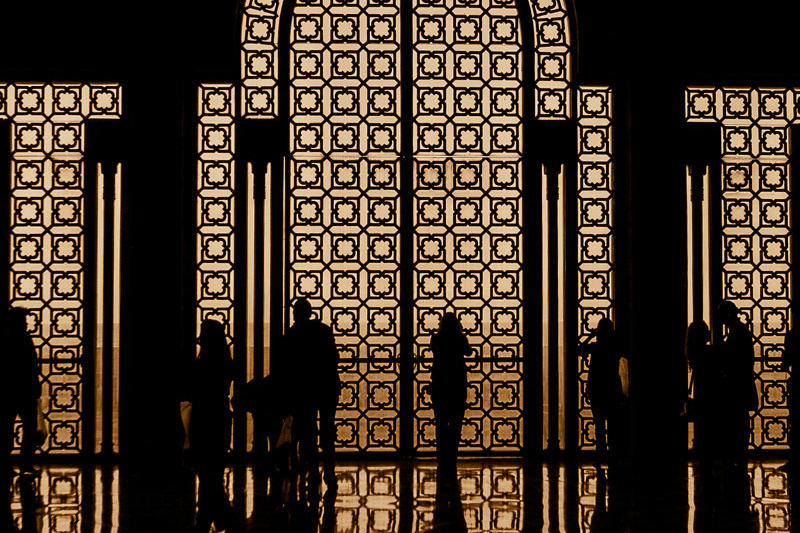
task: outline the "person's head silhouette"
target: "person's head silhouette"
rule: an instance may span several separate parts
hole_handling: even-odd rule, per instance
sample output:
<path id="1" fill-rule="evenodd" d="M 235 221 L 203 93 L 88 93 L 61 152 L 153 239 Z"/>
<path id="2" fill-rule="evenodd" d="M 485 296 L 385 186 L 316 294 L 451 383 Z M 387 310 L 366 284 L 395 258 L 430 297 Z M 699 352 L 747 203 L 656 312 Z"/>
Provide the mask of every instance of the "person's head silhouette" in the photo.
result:
<path id="1" fill-rule="evenodd" d="M 687 330 L 686 341 L 687 348 L 694 347 L 706 344 L 710 339 L 710 332 L 708 326 L 704 321 L 700 320 L 701 321 L 696 321 L 690 324 Z"/>
<path id="2" fill-rule="evenodd" d="M 305 298 L 301 297 L 296 300 L 293 306 L 293 313 L 294 319 L 296 323 L 302 323 L 306 322 L 310 320 L 312 314 L 312 310 L 310 302 Z"/>
<path id="3" fill-rule="evenodd" d="M 739 321 L 738 316 L 739 311 L 736 305 L 732 302 L 728 300 L 723 300 L 719 305 L 717 311 L 718 317 L 721 323 L 727 327 L 731 327 Z"/>
<path id="4" fill-rule="evenodd" d="M 446 312 L 441 319 L 439 329 L 439 334 L 449 335 L 450 334 L 463 334 L 463 330 L 457 315 L 453 312 Z"/>
<path id="5" fill-rule="evenodd" d="M 211 319 L 206 319 L 201 323 L 201 327 L 199 341 L 201 348 L 215 348 L 224 347 L 227 345 L 224 327 L 219 321 Z"/>
<path id="6" fill-rule="evenodd" d="M 598 321 L 596 332 L 596 336 L 597 342 L 602 343 L 609 343 L 613 342 L 614 338 L 614 325 L 612 321 L 608 318 L 603 318 Z"/>
<path id="7" fill-rule="evenodd" d="M 18 334 L 27 332 L 27 319 L 28 311 L 26 308 L 18 307 L 12 307 L 8 310 L 7 319 L 7 325 L 8 331 Z"/>

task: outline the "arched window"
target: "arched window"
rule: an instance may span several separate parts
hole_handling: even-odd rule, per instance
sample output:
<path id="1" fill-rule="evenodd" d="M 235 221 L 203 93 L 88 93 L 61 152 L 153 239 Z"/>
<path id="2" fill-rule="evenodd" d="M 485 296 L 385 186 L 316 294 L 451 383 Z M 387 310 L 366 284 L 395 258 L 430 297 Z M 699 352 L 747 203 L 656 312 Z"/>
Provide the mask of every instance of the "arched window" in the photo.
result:
<path id="1" fill-rule="evenodd" d="M 337 444 L 340 450 L 423 452 L 434 449 L 433 419 L 427 388 L 431 359 L 427 344 L 444 310 L 456 311 L 474 349 L 469 361 L 469 403 L 461 443 L 466 452 L 513 452 L 539 448 L 543 436 L 553 446 L 593 447 L 594 432 L 586 395 L 587 363 L 578 361 L 571 346 L 588 336 L 601 316 L 613 317 L 613 212 L 612 95 L 609 87 L 577 86 L 572 78 L 571 29 L 564 0 L 537 0 L 523 7 L 508 0 L 422 0 L 406 5 L 396 0 L 313 0 L 297 2 L 290 14 L 279 1 L 246 0 L 242 19 L 241 84 L 205 84 L 199 88 L 198 319 L 214 315 L 242 335 L 243 379 L 269 366 L 249 325 L 269 339 L 269 324 L 288 324 L 287 304 L 302 295 L 310 299 L 321 319 L 332 325 L 340 348 L 343 387 L 338 411 Z M 549 223 L 542 167 L 544 148 L 526 140 L 541 122 L 569 123 L 567 146 L 578 147 L 561 159 L 559 215 Z M 272 138 L 242 140 L 255 123 Z M 245 171 L 253 156 L 265 162 L 264 170 Z M 233 216 L 249 228 L 237 234 Z M 248 155 L 236 151 L 246 144 Z"/>

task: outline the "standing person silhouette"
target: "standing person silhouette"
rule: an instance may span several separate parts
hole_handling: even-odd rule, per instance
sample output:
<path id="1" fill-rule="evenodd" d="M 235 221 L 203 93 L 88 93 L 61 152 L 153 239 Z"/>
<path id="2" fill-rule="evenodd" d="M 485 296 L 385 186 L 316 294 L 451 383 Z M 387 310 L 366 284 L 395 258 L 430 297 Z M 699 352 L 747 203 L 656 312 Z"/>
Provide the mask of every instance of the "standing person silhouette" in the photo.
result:
<path id="1" fill-rule="evenodd" d="M 620 406 L 624 398 L 619 370 L 620 357 L 613 322 L 607 318 L 602 318 L 598 322 L 595 332 L 583 343 L 578 347 L 578 354 L 583 357 L 591 356 L 589 360 L 589 373 L 587 387 L 595 427 L 596 447 L 599 452 L 604 453 L 610 448 L 615 451 L 617 433 L 620 429 L 619 414 Z M 594 338 L 594 342 L 590 342 Z"/>
<path id="2" fill-rule="evenodd" d="M 293 308 L 294 323 L 284 338 L 283 350 L 285 355 L 284 370 L 279 371 L 279 379 L 286 379 L 294 385 L 290 389 L 294 406 L 293 440 L 298 444 L 299 461 L 303 472 L 307 471 L 312 481 L 318 482 L 319 445 L 322 450 L 324 481 L 329 488 L 336 488 L 335 465 L 335 415 L 340 389 L 340 379 L 338 373 L 339 353 L 331 327 L 316 319 L 312 319 L 312 309 L 309 301 L 302 297 L 295 301 Z M 317 428 L 317 416 L 319 416 L 319 432 Z"/>
<path id="3" fill-rule="evenodd" d="M 717 314 L 720 322 L 728 329 L 720 348 L 720 356 L 723 372 L 722 394 L 725 406 L 720 416 L 723 427 L 721 436 L 727 444 L 725 451 L 728 459 L 739 462 L 746 457 L 750 435 L 750 411 L 755 411 L 758 405 L 757 392 L 753 374 L 754 356 L 754 346 L 753 337 L 749 329 L 739 318 L 739 310 L 732 302 L 725 300 L 719 304 Z"/>
<path id="4" fill-rule="evenodd" d="M 224 489 L 224 467 L 231 436 L 231 415 L 229 397 L 230 386 L 234 375 L 233 365 L 223 326 L 219 321 L 207 319 L 202 322 L 199 341 L 200 351 L 191 371 L 191 392 L 192 412 L 190 426 L 190 446 L 195 469 L 199 482 L 197 519 L 193 530 L 197 533 L 208 533 L 213 522 L 217 530 L 239 531 L 239 525 Z"/>
<path id="5" fill-rule="evenodd" d="M 468 340 L 455 313 L 447 312 L 442 317 L 438 331 L 432 335 L 430 345 L 433 355 L 430 390 L 436 426 L 437 458 L 439 469 L 445 476 L 455 476 L 459 442 L 461 438 L 461 429 L 467 401 L 467 374 L 465 358 L 471 351 Z"/>
<path id="6" fill-rule="evenodd" d="M 693 322 L 687 329 L 685 344 L 685 353 L 688 364 L 692 371 L 692 384 L 694 403 L 692 415 L 694 420 L 694 449 L 702 456 L 707 456 L 715 450 L 717 444 L 715 438 L 717 431 L 715 427 L 717 400 L 716 394 L 720 385 L 719 372 L 719 364 L 715 357 L 715 351 L 710 344 L 711 336 L 707 325 L 703 320 Z"/>
<path id="7" fill-rule="evenodd" d="M 12 306 L 7 312 L 0 366 L 0 413 L 3 435 L 2 466 L 5 483 L 2 489 L 3 498 L 0 502 L 3 508 L 5 526 L 11 526 L 13 522 L 10 512 L 9 488 L 13 477 L 11 465 L 11 453 L 14 437 L 14 424 L 18 414 L 22 420 L 23 434 L 20 458 L 20 472 L 31 473 L 34 450 L 37 444 L 41 444 L 41 436 L 37 430 L 37 403 L 41 393 L 38 364 L 34 344 L 27 330 L 27 309 Z M 17 530 L 12 526 L 11 531 Z"/>

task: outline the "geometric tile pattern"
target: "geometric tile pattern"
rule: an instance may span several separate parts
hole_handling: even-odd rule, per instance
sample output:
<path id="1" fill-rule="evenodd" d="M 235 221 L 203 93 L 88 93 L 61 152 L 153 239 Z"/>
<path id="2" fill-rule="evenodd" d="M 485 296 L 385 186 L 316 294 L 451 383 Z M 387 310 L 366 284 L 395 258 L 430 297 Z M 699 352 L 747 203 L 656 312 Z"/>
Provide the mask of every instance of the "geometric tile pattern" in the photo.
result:
<path id="1" fill-rule="evenodd" d="M 198 88 L 198 134 L 196 249 L 197 259 L 196 296 L 197 300 L 196 335 L 199 335 L 200 325 L 205 319 L 214 319 L 223 324 L 230 339 L 234 330 L 234 242 L 235 204 L 234 200 L 235 172 L 234 150 L 235 142 L 235 87 L 231 84 L 201 84 Z"/>
<path id="2" fill-rule="evenodd" d="M 585 341 L 593 331 L 601 318 L 614 319 L 614 168 L 612 138 L 612 90 L 608 87 L 580 87 L 577 92 L 578 154 L 577 210 L 577 330 L 580 343 Z M 578 362 L 578 418 L 579 428 L 578 445 L 580 449 L 593 449 L 595 443 L 593 419 L 587 391 L 589 359 L 581 357 Z"/>
<path id="3" fill-rule="evenodd" d="M 273 119 L 277 117 L 278 109 L 278 31 L 283 0 L 245 0 L 241 31 L 241 50 L 240 67 L 242 83 L 241 98 L 241 115 L 246 118 Z"/>
<path id="4" fill-rule="evenodd" d="M 414 256 L 415 419 L 414 447 L 419 452 L 435 448 L 435 427 L 428 389 L 432 359 L 429 343 L 444 311 L 456 312 L 473 348 L 468 360 L 468 405 L 462 430 L 461 451 L 519 451 L 522 447 L 522 336 L 523 324 L 522 301 L 522 40 L 516 3 L 508 0 L 439 0 L 416 3 L 413 8 L 413 83 L 414 225 L 415 229 Z"/>
<path id="5" fill-rule="evenodd" d="M 0 84 L 0 119 L 10 119 L 12 130 L 10 240 L 10 269 L 9 276 L 11 305 L 27 308 L 30 312 L 29 327 L 36 349 L 42 381 L 42 403 L 48 431 L 48 438 L 41 450 L 51 453 L 78 453 L 82 446 L 82 413 L 83 375 L 82 358 L 88 355 L 84 341 L 85 260 L 85 185 L 84 181 L 85 125 L 89 119 L 119 119 L 121 114 L 121 87 L 117 84 L 44 83 L 20 83 L 16 84 Z M 15 446 L 20 444 L 21 428 L 18 423 L 15 429 Z"/>
<path id="6" fill-rule="evenodd" d="M 755 375 L 759 404 L 751 419 L 751 447 L 758 449 L 779 449 L 788 447 L 787 375 L 780 369 L 784 339 L 790 325 L 791 265 L 791 179 L 789 127 L 800 120 L 798 105 L 800 94 L 797 90 L 773 88 L 691 87 L 686 90 L 686 117 L 689 122 L 714 122 L 720 125 L 722 151 L 720 197 L 713 200 L 720 203 L 721 220 L 712 221 L 712 227 L 720 228 L 722 267 L 720 278 L 723 298 L 733 301 L 740 310 L 740 316 L 750 328 L 755 338 Z"/>

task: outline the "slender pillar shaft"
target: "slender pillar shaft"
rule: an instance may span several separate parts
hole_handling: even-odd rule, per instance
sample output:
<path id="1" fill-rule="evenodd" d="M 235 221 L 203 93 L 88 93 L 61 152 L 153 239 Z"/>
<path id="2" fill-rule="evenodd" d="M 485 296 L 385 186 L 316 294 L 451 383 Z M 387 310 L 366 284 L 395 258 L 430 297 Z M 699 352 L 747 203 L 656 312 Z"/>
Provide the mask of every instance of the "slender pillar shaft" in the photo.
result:
<path id="1" fill-rule="evenodd" d="M 706 166 L 702 165 L 690 165 L 691 187 L 692 217 L 692 248 L 693 281 L 692 285 L 693 291 L 693 300 L 692 305 L 694 322 L 703 318 L 703 271 L 704 267 L 703 260 L 703 199 L 704 195 L 703 180 Z"/>
<path id="2" fill-rule="evenodd" d="M 549 371 L 548 375 L 549 387 L 549 436 L 548 449 L 552 451 L 560 449 L 559 432 L 559 311 L 558 298 L 559 268 L 558 259 L 560 246 L 558 240 L 558 208 L 559 190 L 558 181 L 561 168 L 561 164 L 546 164 L 545 168 L 547 180 L 548 240 L 548 351 Z"/>

